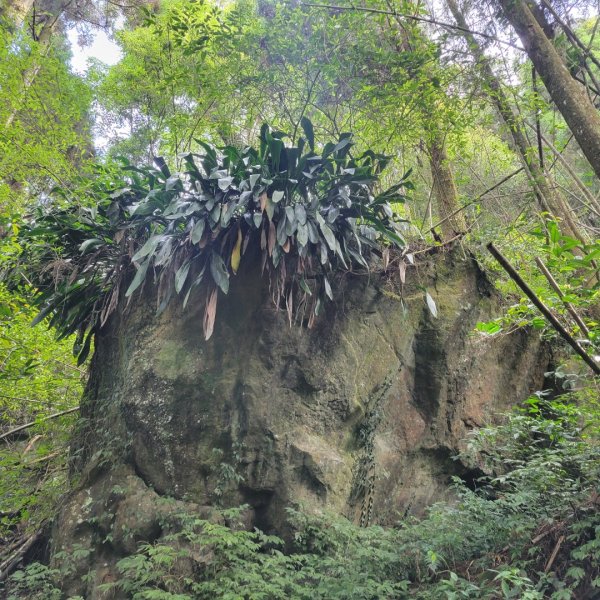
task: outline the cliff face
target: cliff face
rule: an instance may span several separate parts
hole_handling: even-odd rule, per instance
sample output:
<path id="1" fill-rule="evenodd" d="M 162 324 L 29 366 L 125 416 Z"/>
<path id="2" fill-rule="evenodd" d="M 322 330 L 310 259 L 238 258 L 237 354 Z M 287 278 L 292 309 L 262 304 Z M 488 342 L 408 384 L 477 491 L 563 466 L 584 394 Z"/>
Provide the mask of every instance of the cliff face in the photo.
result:
<path id="1" fill-rule="evenodd" d="M 474 261 L 447 254 L 410 270 L 404 288 L 380 275 L 343 277 L 335 298 L 311 330 L 287 324 L 287 314 L 272 307 L 268 287 L 251 268 L 233 279 L 229 296 L 220 299 L 214 336 L 207 343 L 202 336 L 203 307 L 191 303 L 183 313 L 175 302 L 157 319 L 150 293 L 146 302 L 122 308 L 98 337 L 87 394 L 82 403 L 81 420 L 73 449 L 75 490 L 63 507 L 52 535 L 53 553 L 83 546 L 68 591 L 96 598 L 95 585 L 112 578 L 114 562 L 134 550 L 138 541 L 160 539 L 167 495 L 182 510 L 210 516 L 212 506 L 249 504 L 248 524 L 285 535 L 285 507 L 292 505 L 333 511 L 361 524 L 391 523 L 445 496 L 450 475 L 471 476 L 453 457 L 468 431 L 541 387 L 547 358 L 538 338 L 523 331 L 487 340 L 472 334 L 476 321 L 490 318 L 497 310 L 497 299 Z M 423 298 L 426 287 L 437 304 L 438 317 L 434 319 Z M 82 585 L 77 578 L 93 567 L 97 578 Z"/>

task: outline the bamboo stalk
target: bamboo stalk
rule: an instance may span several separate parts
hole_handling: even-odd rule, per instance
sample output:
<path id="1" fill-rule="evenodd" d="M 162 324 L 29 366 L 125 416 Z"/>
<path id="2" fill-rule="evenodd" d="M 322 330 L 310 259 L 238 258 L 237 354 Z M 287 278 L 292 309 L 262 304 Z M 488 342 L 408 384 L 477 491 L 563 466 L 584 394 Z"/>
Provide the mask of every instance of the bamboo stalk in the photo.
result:
<path id="1" fill-rule="evenodd" d="M 600 367 L 585 351 L 571 335 L 567 331 L 541 300 L 537 296 L 508 261 L 495 247 L 491 241 L 486 247 L 489 251 L 505 270 L 509 275 L 556 330 L 593 371 L 596 375 L 600 375 Z"/>

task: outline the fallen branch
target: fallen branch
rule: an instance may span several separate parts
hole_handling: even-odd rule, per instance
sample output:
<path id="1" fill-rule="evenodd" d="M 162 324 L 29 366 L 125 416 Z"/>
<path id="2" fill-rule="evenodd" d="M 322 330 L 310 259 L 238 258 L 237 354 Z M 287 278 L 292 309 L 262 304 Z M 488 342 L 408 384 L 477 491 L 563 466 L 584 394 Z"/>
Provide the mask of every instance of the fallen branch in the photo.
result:
<path id="1" fill-rule="evenodd" d="M 41 534 L 41 530 L 38 531 L 26 539 L 20 547 L 10 556 L 0 564 L 0 582 L 3 581 L 13 572 L 20 562 L 25 554 L 39 538 Z"/>
<path id="2" fill-rule="evenodd" d="M 505 270 L 511 278 L 521 289 L 555 329 L 565 340 L 593 371 L 596 375 L 600 375 L 600 367 L 585 351 L 571 335 L 567 331 L 541 300 L 537 296 L 526 283 L 508 261 L 495 247 L 492 242 L 486 244 L 489 251 Z"/>
<path id="3" fill-rule="evenodd" d="M 539 534 L 539 535 L 532 539 L 531 543 L 535 545 L 536 545 L 545 537 L 554 531 L 558 528 L 558 525 L 554 526 Z"/>
<path id="4" fill-rule="evenodd" d="M 566 536 L 562 535 L 561 535 L 558 540 L 549 559 L 546 564 L 544 571 L 547 573 L 550 569 L 553 563 Z"/>
<path id="5" fill-rule="evenodd" d="M 42 422 L 60 417 L 74 412 L 79 410 L 79 406 L 72 408 L 49 415 L 41 419 L 36 420 L 17 427 L 12 429 L 5 433 L 0 436 L 0 440 L 4 439 L 14 434 L 24 430 Z"/>
<path id="6" fill-rule="evenodd" d="M 3 548 L 0 554 L 0 564 L 3 564 L 7 556 L 8 556 L 18 547 L 23 544 L 24 540 L 24 536 L 20 536 L 9 543 L 5 548 Z M 10 512 L 0 512 L 0 517 L 5 518 L 5 517 L 12 518 L 17 517 L 20 511 L 14 511 Z"/>
<path id="7" fill-rule="evenodd" d="M 55 451 L 39 458 L 29 461 L 25 461 L 22 463 L 26 466 L 28 466 L 38 464 L 52 459 L 60 455 L 62 453 L 59 451 Z"/>
<path id="8" fill-rule="evenodd" d="M 44 436 L 41 435 L 35 435 L 29 442 L 23 452 L 23 456 L 27 454 L 33 447 L 36 442 Z"/>

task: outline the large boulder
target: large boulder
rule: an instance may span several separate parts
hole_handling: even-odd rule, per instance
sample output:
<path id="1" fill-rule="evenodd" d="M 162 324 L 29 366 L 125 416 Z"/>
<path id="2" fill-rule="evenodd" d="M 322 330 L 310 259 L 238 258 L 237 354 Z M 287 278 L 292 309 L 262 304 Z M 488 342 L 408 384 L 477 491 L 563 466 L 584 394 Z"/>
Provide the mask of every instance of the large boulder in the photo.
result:
<path id="1" fill-rule="evenodd" d="M 286 536 L 286 506 L 332 511 L 360 524 L 389 524 L 448 496 L 451 475 L 473 478 L 473 473 L 453 458 L 470 430 L 490 420 L 541 386 L 549 357 L 538 336 L 524 330 L 487 339 L 474 333 L 475 323 L 498 314 L 499 299 L 474 259 L 455 252 L 423 260 L 408 272 L 406 285 L 401 285 L 397 274 L 344 275 L 337 284 L 336 297 L 310 330 L 300 325 L 289 326 L 287 314 L 272 304 L 268 285 L 255 269 L 243 265 L 226 298 L 221 296 L 214 335 L 207 343 L 202 335 L 203 303 L 192 300 L 184 312 L 176 301 L 158 318 L 152 291 L 147 289 L 143 300 L 122 305 L 97 338 L 90 378 L 73 447 L 74 490 L 57 519 L 52 541 L 54 554 L 83 547 L 68 589 L 94 599 L 96 584 L 114 579 L 114 562 L 134 550 L 137 543 L 161 538 L 165 511 L 181 509 L 210 517 L 212 506 L 249 504 L 248 524 Z M 81 585 L 79 577 L 93 567 L 96 579 Z M 425 301 L 425 288 L 437 304 L 437 318 Z"/>

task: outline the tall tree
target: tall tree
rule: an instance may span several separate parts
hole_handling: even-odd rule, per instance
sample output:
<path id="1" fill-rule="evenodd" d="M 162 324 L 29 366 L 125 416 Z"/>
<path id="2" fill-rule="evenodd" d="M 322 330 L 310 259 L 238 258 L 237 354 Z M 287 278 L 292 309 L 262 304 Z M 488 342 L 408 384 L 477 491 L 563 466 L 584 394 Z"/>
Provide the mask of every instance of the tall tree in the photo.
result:
<path id="1" fill-rule="evenodd" d="M 26 17 L 29 13 L 33 5 L 33 0 L 5 0 L 1 6 L 0 4 L 0 20 L 5 21 L 5 26 L 17 28 L 21 26 Z"/>
<path id="2" fill-rule="evenodd" d="M 425 118 L 425 140 L 432 178 L 432 193 L 437 205 L 443 239 L 447 241 L 467 232 L 467 225 L 464 215 L 460 208 L 459 196 L 446 147 L 446 132 L 443 122 L 436 113 L 436 104 L 448 102 L 447 92 L 435 83 L 430 90 L 436 92 L 427 94 L 421 109 Z M 419 25 L 415 22 L 409 29 L 396 15 L 395 20 L 401 42 L 399 50 L 408 55 L 424 51 L 432 57 L 422 65 L 421 69 L 426 78 L 434 82 L 440 81 L 440 68 L 438 50 L 435 46 L 425 35 Z"/>
<path id="3" fill-rule="evenodd" d="M 509 129 L 514 145 L 523 163 L 542 210 L 547 211 L 562 219 L 564 225 L 565 233 L 585 243 L 585 235 L 577 225 L 577 217 L 570 206 L 557 190 L 556 184 L 544 170 L 538 157 L 537 149 L 531 146 L 527 138 L 523 121 L 521 117 L 513 108 L 502 86 L 481 46 L 469 28 L 465 17 L 460 9 L 456 0 L 446 0 L 448 6 L 461 31 L 476 61 L 478 69 L 483 81 L 489 92 L 490 97 L 500 115 Z"/>
<path id="4" fill-rule="evenodd" d="M 460 209 L 459 195 L 445 145 L 443 136 L 440 131 L 434 138 L 429 140 L 427 146 L 432 176 L 432 192 L 436 199 L 443 239 L 447 241 L 467 232 L 467 225 L 463 213 Z"/>
<path id="5" fill-rule="evenodd" d="M 528 3 L 524 0 L 497 0 L 504 14 L 519 36 L 529 57 L 543 81 L 554 103 L 563 116 L 598 178 L 600 178 L 600 115 L 588 96 L 584 87 L 572 77 L 566 64 L 534 15 Z"/>

